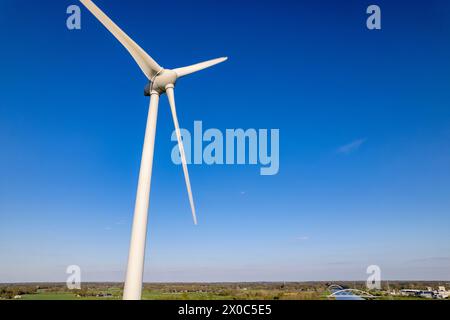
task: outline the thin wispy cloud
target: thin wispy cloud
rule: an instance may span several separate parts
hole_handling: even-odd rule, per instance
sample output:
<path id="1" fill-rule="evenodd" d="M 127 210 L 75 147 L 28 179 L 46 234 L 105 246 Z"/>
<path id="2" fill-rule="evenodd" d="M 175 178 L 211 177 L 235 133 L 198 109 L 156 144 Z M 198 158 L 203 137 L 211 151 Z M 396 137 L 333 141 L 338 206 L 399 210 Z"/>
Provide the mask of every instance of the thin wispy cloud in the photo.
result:
<path id="1" fill-rule="evenodd" d="M 337 149 L 337 153 L 342 154 L 349 154 L 359 149 L 367 140 L 368 139 L 364 138 L 362 139 L 358 139 L 351 142 L 345 145 L 341 146 Z"/>
<path id="2" fill-rule="evenodd" d="M 450 257 L 444 256 L 440 257 L 431 257 L 421 258 L 409 260 L 409 262 L 414 263 L 428 263 L 432 262 L 441 263 L 450 263 Z"/>
<path id="3" fill-rule="evenodd" d="M 304 241 L 309 240 L 309 237 L 307 236 L 299 236 L 294 238 L 296 239 L 294 240 L 300 241 Z"/>

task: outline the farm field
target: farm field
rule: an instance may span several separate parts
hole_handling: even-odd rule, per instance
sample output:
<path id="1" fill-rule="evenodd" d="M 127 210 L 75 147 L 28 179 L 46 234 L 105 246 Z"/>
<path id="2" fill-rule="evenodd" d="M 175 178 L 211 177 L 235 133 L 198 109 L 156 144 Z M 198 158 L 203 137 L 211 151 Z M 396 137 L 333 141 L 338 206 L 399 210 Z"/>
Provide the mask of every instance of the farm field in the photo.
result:
<path id="1" fill-rule="evenodd" d="M 142 300 L 317 300 L 330 299 L 329 282 L 267 283 L 166 283 L 144 284 Z M 0 284 L 0 299 L 33 300 L 118 300 L 122 299 L 123 284 L 117 283 L 89 283 L 83 284 L 80 290 L 69 290 L 64 283 L 35 283 L 33 284 Z M 391 294 L 396 291 L 404 288 L 417 289 L 447 284 L 443 282 L 392 282 L 383 284 L 382 290 L 369 292 L 379 300 L 390 299 L 402 300 L 407 299 L 424 299 L 419 297 L 408 297 Z M 365 282 L 340 282 L 343 287 L 361 290 L 365 290 Z"/>

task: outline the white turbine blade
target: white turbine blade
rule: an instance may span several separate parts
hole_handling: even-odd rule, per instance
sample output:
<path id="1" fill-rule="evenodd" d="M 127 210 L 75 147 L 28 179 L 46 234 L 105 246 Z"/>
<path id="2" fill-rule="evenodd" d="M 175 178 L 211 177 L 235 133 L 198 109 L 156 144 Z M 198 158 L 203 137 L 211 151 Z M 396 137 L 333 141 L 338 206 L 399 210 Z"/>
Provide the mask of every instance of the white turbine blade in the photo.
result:
<path id="1" fill-rule="evenodd" d="M 81 3 L 104 25 L 114 36 L 128 51 L 137 63 L 143 72 L 147 77 L 150 80 L 163 68 L 155 61 L 140 47 L 128 36 L 124 32 L 103 12 L 90 0 L 80 0 Z"/>
<path id="2" fill-rule="evenodd" d="M 221 57 L 223 58 L 219 58 L 210 60 L 196 64 L 190 66 L 179 68 L 174 69 L 174 70 L 177 74 L 178 78 L 191 74 L 204 69 L 208 68 L 225 61 L 229 58 L 227 57 Z"/>
<path id="3" fill-rule="evenodd" d="M 187 165 L 185 153 L 181 136 L 180 129 L 177 116 L 175 103 L 174 92 L 173 87 L 166 87 L 166 94 L 167 94 L 171 110 L 174 124 L 178 142 L 184 174 L 192 213 L 194 224 L 197 224 L 197 219 L 191 187 Z"/>

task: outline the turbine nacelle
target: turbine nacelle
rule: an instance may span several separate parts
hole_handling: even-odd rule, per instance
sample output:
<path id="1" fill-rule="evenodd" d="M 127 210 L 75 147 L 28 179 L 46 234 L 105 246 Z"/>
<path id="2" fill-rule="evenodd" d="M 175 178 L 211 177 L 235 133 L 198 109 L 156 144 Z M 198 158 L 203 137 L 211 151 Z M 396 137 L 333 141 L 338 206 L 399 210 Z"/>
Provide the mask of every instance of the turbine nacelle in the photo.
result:
<path id="1" fill-rule="evenodd" d="M 144 94 L 145 96 L 149 96 L 153 93 L 161 94 L 165 92 L 167 87 L 170 85 L 173 87 L 177 81 L 178 77 L 177 73 L 173 70 L 167 69 L 162 69 L 153 79 L 149 81 L 144 90 Z"/>

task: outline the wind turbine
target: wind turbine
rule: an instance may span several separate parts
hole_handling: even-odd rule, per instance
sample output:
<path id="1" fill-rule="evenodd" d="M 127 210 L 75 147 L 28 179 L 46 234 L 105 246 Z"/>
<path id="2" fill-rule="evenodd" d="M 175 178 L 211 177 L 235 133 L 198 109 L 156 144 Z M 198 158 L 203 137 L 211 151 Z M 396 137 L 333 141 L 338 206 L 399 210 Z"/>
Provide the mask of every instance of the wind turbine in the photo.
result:
<path id="1" fill-rule="evenodd" d="M 147 226 L 149 200 L 156 128 L 159 98 L 163 93 L 167 94 L 174 123 L 189 200 L 194 224 L 197 224 L 196 213 L 187 166 L 186 158 L 180 131 L 176 109 L 174 94 L 174 87 L 177 80 L 183 77 L 225 61 L 226 57 L 215 59 L 184 67 L 171 70 L 163 68 L 129 37 L 103 12 L 91 0 L 79 0 L 113 35 L 127 50 L 134 59 L 149 81 L 144 91 L 145 95 L 150 97 L 150 103 L 140 168 L 133 222 L 123 300 L 137 300 L 141 299 Z"/>

